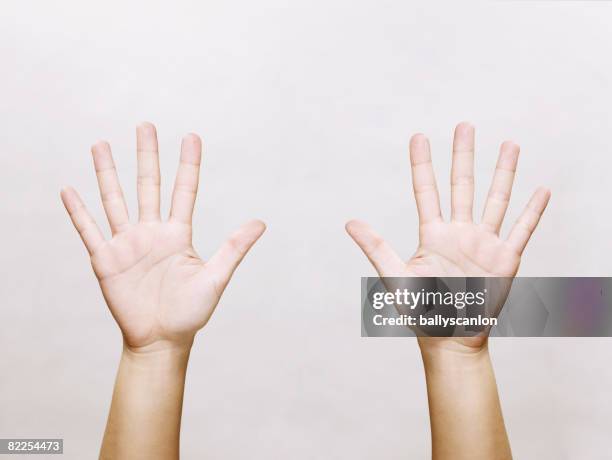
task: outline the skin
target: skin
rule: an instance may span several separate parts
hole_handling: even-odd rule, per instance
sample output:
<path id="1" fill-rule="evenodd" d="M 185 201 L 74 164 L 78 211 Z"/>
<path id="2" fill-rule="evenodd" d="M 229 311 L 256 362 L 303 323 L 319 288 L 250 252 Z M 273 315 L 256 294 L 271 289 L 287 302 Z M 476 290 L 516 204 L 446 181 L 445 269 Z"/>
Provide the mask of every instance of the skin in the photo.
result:
<path id="1" fill-rule="evenodd" d="M 457 126 L 454 134 L 451 177 L 451 220 L 446 222 L 442 217 L 439 196 L 432 164 L 429 140 L 422 134 L 413 135 L 410 142 L 410 154 L 413 188 L 419 216 L 419 244 L 415 253 L 407 262 L 400 258 L 387 242 L 363 222 L 354 220 L 347 223 L 347 231 L 371 262 L 381 277 L 462 277 L 479 276 L 514 277 L 518 270 L 522 254 L 550 198 L 550 192 L 542 188 L 537 189 L 505 240 L 499 234 L 509 202 L 520 150 L 517 144 L 507 141 L 501 145 L 498 161 L 481 220 L 478 224 L 473 221 L 475 132 L 473 126 L 464 122 Z M 505 428 L 494 375 L 488 351 L 488 335 L 478 337 L 456 338 L 419 337 L 418 341 L 424 364 L 427 386 L 432 436 L 432 455 L 434 460 L 489 459 L 511 459 L 511 451 Z"/>
<path id="2" fill-rule="evenodd" d="M 256 220 L 246 223 L 226 241 L 208 261 L 204 261 L 192 247 L 192 218 L 198 186 L 202 147 L 200 137 L 190 133 L 182 139 L 180 161 L 173 191 L 170 215 L 166 221 L 160 217 L 160 171 L 156 128 L 148 122 L 137 126 L 138 193 L 138 221 L 131 223 L 108 142 L 98 142 L 91 148 L 102 201 L 113 237 L 107 240 L 88 212 L 76 191 L 69 187 L 62 189 L 61 198 L 91 257 L 91 263 L 106 302 L 123 335 L 123 348 L 108 421 L 100 454 L 101 459 L 170 459 L 179 457 L 179 436 L 185 375 L 190 351 L 196 332 L 207 323 L 234 271 L 248 251 L 266 229 L 264 223 Z"/>

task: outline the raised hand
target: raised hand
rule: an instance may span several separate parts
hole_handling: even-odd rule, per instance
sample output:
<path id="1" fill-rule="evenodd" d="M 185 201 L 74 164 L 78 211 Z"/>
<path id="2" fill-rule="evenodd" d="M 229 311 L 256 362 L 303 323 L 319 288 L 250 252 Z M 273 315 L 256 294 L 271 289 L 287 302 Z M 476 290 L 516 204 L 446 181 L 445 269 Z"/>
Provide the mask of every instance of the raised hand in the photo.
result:
<path id="1" fill-rule="evenodd" d="M 410 143 L 413 185 L 419 216 L 419 245 L 413 257 L 405 263 L 390 246 L 365 223 L 354 221 L 347 223 L 347 230 L 375 267 L 381 277 L 485 277 L 489 276 L 514 277 L 519 267 L 521 256 L 550 198 L 549 190 L 538 188 L 505 240 L 498 235 L 508 206 L 520 148 L 512 142 L 504 142 L 501 147 L 496 169 L 480 224 L 473 221 L 474 176 L 474 128 L 466 123 L 461 123 L 455 128 L 451 177 L 451 218 L 448 223 L 443 220 L 431 159 L 429 142 L 421 133 L 413 136 Z M 436 460 L 457 459 L 511 459 L 512 455 L 504 424 L 492 366 L 489 355 L 486 334 L 473 337 L 418 337 L 426 378 L 432 438 L 432 458 Z"/>
<path id="2" fill-rule="evenodd" d="M 403 276 L 446 277 L 494 276 L 503 277 L 513 277 L 517 272 L 522 254 L 550 198 L 550 191 L 541 188 L 536 191 L 506 239 L 500 237 L 500 229 L 508 206 L 519 155 L 519 146 L 512 142 L 504 142 L 501 146 L 497 165 L 481 221 L 477 224 L 473 219 L 474 181 L 474 129 L 469 123 L 461 123 L 455 129 L 452 158 L 451 183 L 451 221 L 443 221 L 431 157 L 429 141 L 423 134 L 414 135 L 410 142 L 410 153 L 413 187 L 419 215 L 419 244 L 415 254 L 406 262 L 377 234 L 365 223 L 358 221 L 349 221 L 346 227 L 348 232 L 372 263 L 381 277 Z M 482 341 L 464 341 L 481 345 Z"/>
<path id="3" fill-rule="evenodd" d="M 192 246 L 192 216 L 198 187 L 201 156 L 201 140 L 196 134 L 189 134 L 183 138 L 179 166 L 175 182 L 170 214 L 168 220 L 162 220 L 160 214 L 160 175 L 157 137 L 155 127 L 147 122 L 137 127 L 138 180 L 137 185 L 139 217 L 137 222 L 131 222 L 108 143 L 100 142 L 91 147 L 102 201 L 111 228 L 112 238 L 107 241 L 73 188 L 64 188 L 61 194 L 62 200 L 91 257 L 91 262 L 106 301 L 123 334 L 126 346 L 133 350 L 154 349 L 168 345 L 190 346 L 196 332 L 206 324 L 238 264 L 266 228 L 262 221 L 250 221 L 232 235 L 208 261 L 202 260 Z"/>

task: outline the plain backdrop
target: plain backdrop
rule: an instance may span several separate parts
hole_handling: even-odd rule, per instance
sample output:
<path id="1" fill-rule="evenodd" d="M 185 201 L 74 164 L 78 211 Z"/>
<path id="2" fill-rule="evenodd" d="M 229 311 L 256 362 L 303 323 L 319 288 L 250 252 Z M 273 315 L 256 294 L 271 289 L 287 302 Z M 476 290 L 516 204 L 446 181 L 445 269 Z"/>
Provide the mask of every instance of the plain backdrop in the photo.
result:
<path id="1" fill-rule="evenodd" d="M 451 132 L 458 121 L 469 120 L 477 126 L 476 216 L 480 215 L 501 141 L 512 138 L 523 147 L 505 233 L 538 184 L 552 189 L 552 201 L 525 254 L 520 274 L 527 276 L 604 276 L 612 274 L 611 134 L 612 4 L 605 2 L 485 2 L 424 3 L 338 0 L 295 2 L 266 0 L 190 2 L 2 2 L 0 21 L 0 249 L 0 437 L 63 437 L 66 459 L 96 458 L 103 431 L 121 346 L 121 336 L 104 303 L 84 249 L 59 200 L 59 187 L 69 184 L 77 188 L 100 224 L 107 228 L 99 198 L 89 147 L 99 138 L 110 141 L 131 212 L 135 216 L 135 124 L 146 119 L 158 125 L 161 152 L 164 214 L 167 210 L 182 134 L 193 131 L 203 135 L 205 153 L 195 220 L 195 247 L 206 257 L 241 223 L 257 216 L 268 223 L 268 231 L 239 268 L 208 326 L 199 334 L 190 360 L 183 416 L 182 452 L 185 459 L 425 459 L 431 454 L 423 371 L 414 340 L 360 338 L 360 278 L 375 272 L 344 231 L 344 222 L 355 217 L 368 221 L 407 259 L 417 245 L 416 209 L 412 198 L 407 147 L 409 136 L 420 131 L 430 136 L 444 211 L 448 215 Z M 612 414 L 612 339 L 540 339 L 495 339 L 491 345 L 507 425 L 516 459 L 610 459 L 609 437 Z M 449 389 L 461 397 L 462 390 L 448 381 Z"/>

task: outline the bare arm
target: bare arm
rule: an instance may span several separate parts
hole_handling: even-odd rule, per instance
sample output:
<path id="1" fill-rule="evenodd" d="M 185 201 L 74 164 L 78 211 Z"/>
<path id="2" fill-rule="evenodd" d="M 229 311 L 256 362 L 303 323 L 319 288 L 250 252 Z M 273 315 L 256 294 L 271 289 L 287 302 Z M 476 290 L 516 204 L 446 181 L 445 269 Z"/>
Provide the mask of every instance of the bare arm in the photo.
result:
<path id="1" fill-rule="evenodd" d="M 116 380 L 111 407 L 100 455 L 101 459 L 127 458 L 132 459 L 179 459 L 179 438 L 185 377 L 189 355 L 189 349 L 162 349 L 157 351 L 134 352 L 125 347 L 122 354 Z"/>
<path id="2" fill-rule="evenodd" d="M 203 261 L 192 246 L 192 218 L 198 186 L 201 157 L 201 141 L 197 135 L 189 134 L 183 138 L 179 165 L 173 193 L 170 215 L 162 220 L 160 213 L 160 173 L 156 128 L 147 122 L 137 128 L 138 191 L 138 222 L 131 222 L 108 143 L 100 142 L 91 147 L 102 201 L 113 237 L 107 240 L 88 212 L 76 191 L 71 188 L 62 189 L 62 200 L 91 257 L 91 262 L 107 304 L 123 334 L 123 349 L 109 416 L 100 456 L 106 459 L 140 458 L 149 460 L 178 458 L 180 423 L 185 376 L 190 349 L 196 332 L 206 325 L 234 271 L 248 251 L 266 229 L 262 221 L 250 221 L 233 234 L 208 261 Z"/>
<path id="3" fill-rule="evenodd" d="M 506 432 L 500 404 L 493 370 L 487 346 L 471 348 L 452 342 L 432 346 L 423 344 L 423 341 L 436 341 L 436 338 L 421 339 L 421 349 L 426 379 L 432 439 L 432 459 L 437 460 L 465 460 L 493 459 L 504 460 L 512 458 L 510 446 Z"/>
<path id="4" fill-rule="evenodd" d="M 480 223 L 473 221 L 475 131 L 469 123 L 461 123 L 455 129 L 452 157 L 451 184 L 451 216 L 449 222 L 443 219 L 428 138 L 421 134 L 413 136 L 410 143 L 410 157 L 413 187 L 419 218 L 419 245 L 413 257 L 405 263 L 386 241 L 363 222 L 353 220 L 347 224 L 347 231 L 372 263 L 381 277 L 494 277 L 513 278 L 518 270 L 522 254 L 546 207 L 551 193 L 541 188 L 536 191 L 506 238 L 500 237 L 500 230 L 508 206 L 519 155 L 519 146 L 510 141 L 502 143 L 495 172 Z M 432 449 L 434 459 L 505 459 L 511 457 L 509 443 L 505 430 L 494 376 L 487 348 L 487 336 L 468 338 L 419 338 L 426 376 L 432 432 Z"/>

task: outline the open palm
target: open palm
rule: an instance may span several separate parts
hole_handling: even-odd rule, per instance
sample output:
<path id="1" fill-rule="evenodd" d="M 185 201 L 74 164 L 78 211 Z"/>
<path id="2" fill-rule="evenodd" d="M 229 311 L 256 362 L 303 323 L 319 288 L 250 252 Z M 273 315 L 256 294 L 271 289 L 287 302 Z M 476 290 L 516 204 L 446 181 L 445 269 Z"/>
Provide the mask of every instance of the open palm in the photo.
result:
<path id="1" fill-rule="evenodd" d="M 147 122 L 137 128 L 139 222 L 131 224 L 109 145 L 103 141 L 91 147 L 103 205 L 112 231 L 113 238 L 106 241 L 76 192 L 71 188 L 62 189 L 61 198 L 89 253 L 105 299 L 123 334 L 126 345 L 136 350 L 161 344 L 189 344 L 197 331 L 206 324 L 233 272 L 250 248 L 266 229 L 261 221 L 250 221 L 228 239 L 207 263 L 199 257 L 192 245 L 192 217 L 198 185 L 201 156 L 201 141 L 197 135 L 189 134 L 182 141 L 180 162 L 174 187 L 170 215 L 167 221 L 162 221 L 160 215 L 160 175 L 156 128 Z"/>
<path id="2" fill-rule="evenodd" d="M 426 137 L 421 134 L 414 135 L 410 142 L 413 187 L 419 215 L 419 245 L 416 252 L 408 262 L 403 261 L 386 241 L 378 235 L 365 223 L 351 220 L 347 225 L 348 232 L 372 263 L 381 277 L 421 276 L 426 277 L 485 277 L 489 276 L 514 277 L 519 267 L 521 255 L 549 200 L 550 192 L 541 188 L 536 191 L 506 239 L 500 237 L 499 232 L 508 206 L 519 154 L 519 146 L 511 142 L 504 142 L 501 147 L 498 161 L 481 222 L 476 224 L 473 220 L 474 178 L 474 128 L 465 122 L 456 127 L 454 135 L 451 180 L 451 220 L 447 223 L 442 217 L 437 187 L 431 160 L 430 146 Z"/>

